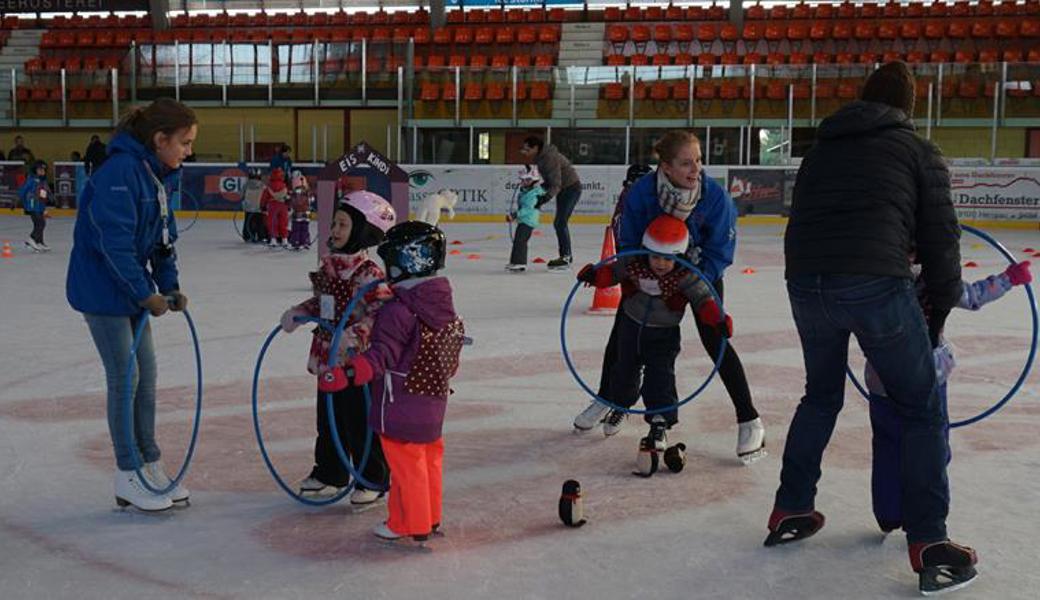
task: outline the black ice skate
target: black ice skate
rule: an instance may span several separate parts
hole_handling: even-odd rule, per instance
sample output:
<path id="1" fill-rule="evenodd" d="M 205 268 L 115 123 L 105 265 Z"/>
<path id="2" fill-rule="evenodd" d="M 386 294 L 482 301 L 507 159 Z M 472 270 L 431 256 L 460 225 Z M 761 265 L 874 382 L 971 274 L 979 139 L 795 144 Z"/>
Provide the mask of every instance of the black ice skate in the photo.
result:
<path id="1" fill-rule="evenodd" d="M 931 596 L 957 590 L 968 586 L 978 576 L 974 566 L 977 562 L 977 556 L 974 549 L 945 540 L 940 542 L 910 544 L 909 551 L 912 567 L 919 575 L 919 590 L 922 595 Z"/>
<path id="2" fill-rule="evenodd" d="M 569 256 L 564 256 L 548 261 L 547 268 L 550 271 L 561 272 L 570 270 L 570 266 L 572 262 L 572 257 L 568 255 Z"/>
<path id="3" fill-rule="evenodd" d="M 763 544 L 768 547 L 792 542 L 807 538 L 813 535 L 823 527 L 825 519 L 821 513 L 814 511 L 799 513 L 793 513 L 774 508 L 769 520 L 768 528 L 770 532 Z"/>

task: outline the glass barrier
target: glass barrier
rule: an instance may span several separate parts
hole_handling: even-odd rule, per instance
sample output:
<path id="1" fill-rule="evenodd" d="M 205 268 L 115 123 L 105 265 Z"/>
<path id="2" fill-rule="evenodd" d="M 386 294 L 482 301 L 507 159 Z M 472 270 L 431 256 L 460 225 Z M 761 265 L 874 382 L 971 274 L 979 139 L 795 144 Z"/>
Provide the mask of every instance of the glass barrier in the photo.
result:
<path id="1" fill-rule="evenodd" d="M 1008 63 L 1003 96 L 1004 110 L 1003 115 L 1004 119 L 1017 118 L 1040 118 L 1040 65 L 1033 63 Z"/>

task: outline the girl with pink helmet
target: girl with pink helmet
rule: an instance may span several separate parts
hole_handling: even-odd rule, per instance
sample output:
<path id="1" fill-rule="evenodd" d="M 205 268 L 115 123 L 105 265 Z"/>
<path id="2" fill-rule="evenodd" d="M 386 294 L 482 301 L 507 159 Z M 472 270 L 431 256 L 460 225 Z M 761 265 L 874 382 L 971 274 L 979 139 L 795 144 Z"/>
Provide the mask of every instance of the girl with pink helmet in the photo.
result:
<path id="1" fill-rule="evenodd" d="M 337 324 L 351 299 L 367 284 L 386 278 L 383 269 L 369 257 L 368 249 L 381 244 L 387 230 L 395 224 L 396 216 L 392 206 L 379 195 L 366 191 L 353 191 L 338 199 L 327 247 L 332 251 L 320 261 L 319 270 L 309 273 L 315 296 L 285 311 L 281 319 L 282 329 L 289 334 L 299 326 L 294 318 L 305 316 L 318 317 Z M 317 434 L 312 472 L 300 483 L 300 494 L 315 497 L 334 495 L 349 483 L 349 475 L 337 456 L 326 410 L 325 393 L 319 386 L 317 394 Z M 377 310 L 393 295 L 385 283 L 371 288 L 356 305 L 343 333 L 334 364 L 343 366 L 349 348 L 363 353 L 368 348 Z M 340 438 L 355 464 L 361 461 L 367 427 L 362 387 L 347 387 L 334 393 L 336 427 Z M 320 376 L 328 364 L 332 335 L 324 328 L 314 328 L 307 370 L 313 375 Z M 362 474 L 367 481 L 385 486 L 390 478 L 379 440 L 373 437 L 369 459 Z M 358 508 L 374 505 L 383 496 L 383 492 L 356 486 L 350 497 L 351 504 Z"/>

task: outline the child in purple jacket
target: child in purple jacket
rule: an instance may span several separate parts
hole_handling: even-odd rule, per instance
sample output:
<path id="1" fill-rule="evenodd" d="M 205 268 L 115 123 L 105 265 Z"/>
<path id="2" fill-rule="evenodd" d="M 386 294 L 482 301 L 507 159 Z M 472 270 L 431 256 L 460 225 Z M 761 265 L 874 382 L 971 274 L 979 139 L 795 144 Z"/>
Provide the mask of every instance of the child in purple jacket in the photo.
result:
<path id="1" fill-rule="evenodd" d="M 378 251 L 385 263 L 394 294 L 378 311 L 369 349 L 347 361 L 345 369 L 352 385 L 360 385 L 372 381 L 373 402 L 368 423 L 379 435 L 385 457 L 392 473 L 389 493 L 387 521 L 374 528 L 375 535 L 387 541 L 409 536 L 421 543 L 438 530 L 441 522 L 442 468 L 443 446 L 442 431 L 450 380 L 456 373 L 464 337 L 464 326 L 454 309 L 450 282 L 435 273 L 444 267 L 446 250 L 445 236 L 438 228 L 422 222 L 410 221 L 391 227 Z"/>

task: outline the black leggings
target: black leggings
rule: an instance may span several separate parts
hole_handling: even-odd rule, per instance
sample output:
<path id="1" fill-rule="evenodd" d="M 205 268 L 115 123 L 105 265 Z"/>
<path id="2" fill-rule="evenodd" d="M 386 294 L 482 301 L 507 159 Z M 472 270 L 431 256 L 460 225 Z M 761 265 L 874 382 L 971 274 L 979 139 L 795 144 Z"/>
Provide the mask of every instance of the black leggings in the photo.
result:
<path id="1" fill-rule="evenodd" d="M 368 425 L 362 388 L 352 386 L 333 394 L 333 399 L 337 429 L 342 443 L 355 465 L 359 464 L 362 457 Z M 349 475 L 339 459 L 329 426 L 325 393 L 317 391 L 317 438 L 315 443 L 314 458 L 315 463 L 310 476 L 327 485 L 338 487 L 346 486 L 349 481 Z M 365 479 L 372 483 L 385 486 L 389 479 L 389 471 L 384 458 L 379 440 L 379 436 L 373 433 L 369 459 L 362 474 Z"/>
<path id="2" fill-rule="evenodd" d="M 734 406 L 738 423 L 750 421 L 760 416 L 754 406 L 744 370 L 730 339 L 728 341 L 722 362 L 719 368 L 719 375 L 729 395 Z M 604 399 L 612 401 L 610 386 L 611 372 L 618 356 L 618 333 L 619 321 L 626 318 L 619 309 L 612 328 L 603 359 L 598 395 Z M 695 319 L 699 335 L 703 345 L 711 360 L 715 361 L 722 338 L 711 326 L 703 325 Z M 723 278 L 719 278 L 713 284 L 720 298 L 724 298 Z"/>
<path id="3" fill-rule="evenodd" d="M 43 244 L 44 242 L 43 234 L 46 224 L 46 220 L 43 214 L 29 213 L 32 221 L 33 227 L 30 238 L 38 244 Z"/>

